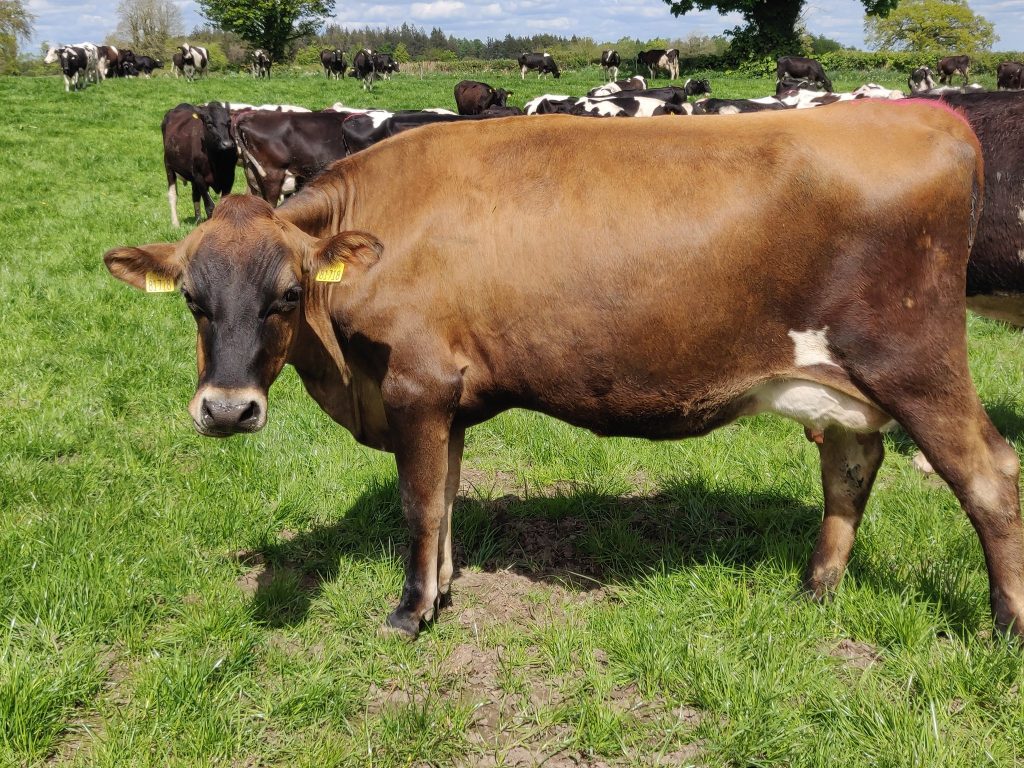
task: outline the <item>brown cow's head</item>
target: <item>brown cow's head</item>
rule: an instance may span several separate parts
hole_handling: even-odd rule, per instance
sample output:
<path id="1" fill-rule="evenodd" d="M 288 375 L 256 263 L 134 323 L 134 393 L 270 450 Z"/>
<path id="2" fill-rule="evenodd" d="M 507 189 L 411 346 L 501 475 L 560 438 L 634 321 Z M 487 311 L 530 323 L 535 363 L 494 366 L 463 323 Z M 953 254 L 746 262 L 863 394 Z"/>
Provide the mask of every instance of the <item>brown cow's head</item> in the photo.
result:
<path id="1" fill-rule="evenodd" d="M 197 323 L 198 387 L 189 407 L 197 432 L 209 436 L 226 436 L 239 432 L 257 432 L 266 422 L 267 392 L 285 365 L 303 318 L 325 343 L 333 343 L 336 363 L 343 366 L 324 303 L 327 285 L 342 275 L 350 279 L 378 259 L 381 245 L 373 236 L 349 231 L 319 241 L 279 217 L 265 201 L 253 196 L 228 196 L 216 207 L 213 217 L 178 243 L 116 248 L 104 254 L 105 265 L 116 278 L 144 291 L 168 291 L 178 287 Z"/>

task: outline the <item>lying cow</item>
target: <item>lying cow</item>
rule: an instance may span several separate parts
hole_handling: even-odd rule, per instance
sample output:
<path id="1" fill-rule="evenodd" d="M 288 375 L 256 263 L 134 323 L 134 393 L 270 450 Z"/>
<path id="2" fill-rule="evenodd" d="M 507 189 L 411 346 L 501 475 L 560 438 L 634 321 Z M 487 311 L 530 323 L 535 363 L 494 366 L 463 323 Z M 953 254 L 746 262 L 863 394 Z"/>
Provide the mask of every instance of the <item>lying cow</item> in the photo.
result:
<path id="1" fill-rule="evenodd" d="M 491 107 L 505 107 L 510 92 L 503 89 L 496 89 L 484 82 L 463 80 L 454 87 L 454 96 L 458 114 L 463 115 L 474 115 L 479 114 Z"/>
<path id="2" fill-rule="evenodd" d="M 545 52 L 543 53 L 523 53 L 517 60 L 520 67 L 521 79 L 525 80 L 526 73 L 531 70 L 536 70 L 539 78 L 546 74 L 550 74 L 556 79 L 560 78 L 560 71 L 556 63 L 549 53 Z"/>
<path id="3" fill-rule="evenodd" d="M 694 105 L 699 107 L 707 114 L 717 114 L 722 115 L 751 113 L 784 110 L 790 108 L 785 104 L 772 96 L 752 99 L 730 99 L 710 98 L 698 100 Z"/>
<path id="4" fill-rule="evenodd" d="M 236 145 L 231 132 L 231 116 L 227 106 L 219 101 L 200 106 L 180 104 L 166 113 L 161 125 L 164 149 L 164 164 L 168 186 L 168 199 L 173 227 L 178 227 L 176 182 L 178 178 L 192 185 L 192 196 L 196 222 L 201 221 L 199 200 L 203 201 L 208 218 L 212 215 L 214 208 L 210 189 L 222 196 L 231 192 L 237 158 Z"/>
<path id="5" fill-rule="evenodd" d="M 656 79 L 658 69 L 667 72 L 671 80 L 679 77 L 679 54 L 678 49 L 655 49 L 647 51 L 640 51 L 637 56 L 636 65 L 637 72 L 644 66 L 648 69 L 651 79 Z"/>
<path id="6" fill-rule="evenodd" d="M 628 79 L 611 82 L 593 89 L 587 93 L 587 97 L 599 97 L 610 96 L 618 93 L 630 91 L 644 90 L 648 87 L 645 79 L 641 76 L 635 76 Z"/>
<path id="7" fill-rule="evenodd" d="M 139 55 L 131 62 L 137 74 L 144 75 L 147 79 L 151 76 L 154 70 L 164 67 L 162 62 L 149 56 Z"/>
<path id="8" fill-rule="evenodd" d="M 999 64 L 997 68 L 997 90 L 1021 90 L 1024 86 L 1024 64 L 1016 62 L 1005 61 Z"/>
<path id="9" fill-rule="evenodd" d="M 293 364 L 311 396 L 361 443 L 395 453 L 400 500 L 410 530 L 404 590 L 386 625 L 413 638 L 452 599 L 452 505 L 459 488 L 465 430 L 513 407 L 534 409 L 603 435 L 671 439 L 702 434 L 747 415 L 770 411 L 799 421 L 820 451 L 825 513 L 804 583 L 811 596 L 825 597 L 839 585 L 884 451 L 880 430 L 896 422 L 922 447 L 962 504 L 982 542 L 996 626 L 1024 637 L 1024 538 L 1018 492 L 1019 458 L 989 421 L 969 376 L 963 280 L 983 181 L 980 148 L 964 120 L 932 105 L 865 101 L 822 110 L 730 120 L 583 121 L 570 118 L 435 125 L 413 131 L 336 164 L 278 210 L 252 196 L 228 197 L 209 221 L 180 243 L 114 248 L 103 256 L 111 274 L 133 286 L 155 290 L 179 287 L 197 323 L 199 381 L 188 410 L 200 435 L 221 436 L 257 431 L 267 423 L 267 392 L 287 362 Z M 716 162 L 691 164 L 683 174 L 664 173 L 683 157 L 699 157 L 712 146 Z M 451 227 L 485 204 L 489 225 Z M 656 177 L 658 194 L 621 195 Z M 517 161 L 493 167 L 514 145 Z M 786 210 L 786 237 L 778 233 L 778 211 Z M 622 163 L 623 147 L 644 147 Z M 815 206 L 790 206 L 796 198 L 816 200 Z"/>
<path id="10" fill-rule="evenodd" d="M 951 84 L 954 75 L 959 74 L 963 76 L 965 87 L 968 83 L 969 77 L 970 57 L 966 55 L 958 55 L 941 58 L 938 62 L 937 70 L 939 74 L 939 85 Z"/>
<path id="11" fill-rule="evenodd" d="M 813 84 L 819 84 L 827 91 L 833 91 L 832 81 L 827 77 L 821 63 L 814 59 L 796 56 L 784 56 L 777 59 L 777 80 L 781 82 L 787 78 L 806 80 Z"/>
<path id="12" fill-rule="evenodd" d="M 683 90 L 687 98 L 697 95 L 712 94 L 710 81 L 707 79 L 692 79 L 688 78 L 683 85 Z"/>
<path id="13" fill-rule="evenodd" d="M 924 93 L 936 87 L 936 84 L 933 78 L 931 69 L 926 66 L 922 66 L 914 69 L 908 78 L 908 86 L 911 94 L 917 94 Z"/>

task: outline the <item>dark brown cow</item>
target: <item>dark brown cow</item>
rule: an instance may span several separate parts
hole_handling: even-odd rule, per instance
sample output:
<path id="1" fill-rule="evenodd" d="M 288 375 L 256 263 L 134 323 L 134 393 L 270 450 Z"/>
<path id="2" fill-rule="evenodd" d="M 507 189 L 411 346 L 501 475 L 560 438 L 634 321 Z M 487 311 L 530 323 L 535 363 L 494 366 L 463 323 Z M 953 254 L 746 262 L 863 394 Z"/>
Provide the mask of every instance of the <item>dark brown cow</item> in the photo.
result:
<path id="1" fill-rule="evenodd" d="M 233 184 L 237 154 L 235 142 L 231 135 L 229 109 L 225 103 L 211 102 L 202 106 L 180 104 L 166 113 L 161 125 L 164 148 L 164 163 L 168 187 L 168 198 L 173 226 L 178 227 L 176 178 L 191 184 L 196 223 L 200 221 L 199 200 L 203 200 L 208 218 L 213 213 L 214 205 L 209 190 L 225 195 L 230 193 Z"/>
<path id="2" fill-rule="evenodd" d="M 454 97 L 459 115 L 476 115 L 493 106 L 500 107 L 505 107 L 508 96 L 512 94 L 504 89 L 496 89 L 484 82 L 463 80 L 454 87 Z"/>
<path id="3" fill-rule="evenodd" d="M 277 211 L 254 196 L 232 197 L 182 243 L 113 249 L 104 256 L 111 273 L 134 286 L 178 284 L 198 324 L 199 385 L 188 409 L 200 434 L 218 436 L 259 430 L 266 422 L 268 390 L 286 363 L 294 365 L 312 398 L 362 443 L 395 453 L 402 506 L 411 532 L 405 588 L 386 625 L 413 637 L 449 600 L 452 575 L 451 513 L 459 482 L 465 430 L 513 407 L 534 409 L 601 434 L 670 439 L 703 434 L 742 416 L 769 410 L 800 421 L 819 448 L 826 511 L 805 582 L 811 595 L 825 597 L 840 581 L 884 449 L 879 430 L 895 421 L 920 445 L 958 497 L 983 542 L 996 625 L 1024 635 L 1024 540 L 1019 507 L 1017 454 L 988 421 L 968 372 L 964 276 L 982 188 L 981 148 L 963 119 L 933 105 L 863 101 L 824 109 L 697 120 L 598 121 L 564 117 L 441 124 L 409 132 L 337 163 Z M 663 172 L 694 156 L 709 159 L 678 175 Z M 794 197 L 815 199 L 815 206 L 789 207 Z M 645 147 L 622 163 L 622 147 Z M 777 227 L 780 206 L 787 210 L 786 232 Z M 467 226 L 486 210 L 487 226 Z"/>
<path id="4" fill-rule="evenodd" d="M 962 75 L 964 79 L 964 85 L 968 85 L 969 75 L 970 56 L 965 55 L 959 55 L 941 58 L 938 62 L 939 84 L 950 84 L 954 75 L 958 73 Z"/>
<path id="5" fill-rule="evenodd" d="M 997 90 L 1021 90 L 1024 86 L 1024 64 L 1016 62 L 1005 61 L 999 64 L 997 68 Z"/>
<path id="6" fill-rule="evenodd" d="M 244 169 L 251 191 L 274 205 L 278 203 L 289 177 L 294 177 L 296 187 L 299 188 L 334 161 L 345 156 L 347 152 L 341 126 L 349 114 L 334 112 L 285 112 L 254 110 L 239 114 L 235 119 L 234 126 L 240 161 Z"/>

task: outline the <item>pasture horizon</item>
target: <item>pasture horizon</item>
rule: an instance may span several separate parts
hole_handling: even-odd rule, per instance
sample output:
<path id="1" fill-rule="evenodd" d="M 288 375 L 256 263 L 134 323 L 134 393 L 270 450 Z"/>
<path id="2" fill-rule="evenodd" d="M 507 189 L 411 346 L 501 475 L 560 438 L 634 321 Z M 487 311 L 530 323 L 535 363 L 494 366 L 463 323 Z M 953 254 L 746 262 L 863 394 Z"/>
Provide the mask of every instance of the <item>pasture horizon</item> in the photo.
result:
<path id="1" fill-rule="evenodd" d="M 215 100 L 399 108 L 451 107 L 456 75 L 399 76 L 364 95 L 356 81 L 313 77 L 115 80 L 65 95 L 60 77 L 0 79 L 7 118 L 0 127 L 0 171 L 13 182 L 0 189 L 5 364 L 0 369 L 0 765 L 143 766 L 432 766 L 561 765 L 1010 766 L 1024 762 L 1024 671 L 1019 650 L 991 636 L 986 573 L 976 535 L 947 487 L 912 470 L 913 445 L 892 434 L 844 584 L 833 603 L 816 606 L 795 597 L 822 515 L 817 451 L 795 424 L 771 417 L 744 420 L 703 438 L 669 443 L 599 438 L 538 414 L 515 411 L 468 431 L 463 487 L 453 516 L 459 566 L 452 607 L 412 645 L 376 632 L 401 587 L 404 532 L 391 456 L 362 447 L 320 411 L 288 368 L 270 394 L 268 426 L 259 434 L 219 441 L 196 436 L 185 408 L 194 386 L 194 325 L 179 295 L 140 295 L 109 277 L 100 256 L 112 246 L 181 239 L 192 226 L 170 227 L 162 165 L 160 117 L 176 103 Z M 1000 431 L 1018 448 L 1024 429 L 1021 337 L 1003 325 L 971 316 L 968 324 L 972 371 L 984 403 Z M 514 104 L 546 92 L 580 94 L 602 80 L 595 68 L 551 79 L 481 76 L 515 92 Z M 685 72 L 711 78 L 716 97 L 762 96 L 773 81 Z M 863 76 L 836 72 L 837 90 L 861 85 Z M 879 84 L 904 88 L 896 74 L 879 72 Z M 190 196 L 179 188 L 179 213 L 191 216 Z"/>

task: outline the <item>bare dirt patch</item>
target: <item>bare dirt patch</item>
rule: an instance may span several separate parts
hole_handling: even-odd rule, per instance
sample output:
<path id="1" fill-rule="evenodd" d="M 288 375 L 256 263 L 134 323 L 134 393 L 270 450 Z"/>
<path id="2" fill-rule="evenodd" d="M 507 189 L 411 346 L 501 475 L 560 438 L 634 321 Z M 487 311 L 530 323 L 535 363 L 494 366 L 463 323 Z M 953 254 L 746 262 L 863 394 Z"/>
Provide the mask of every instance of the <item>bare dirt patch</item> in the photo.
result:
<path id="1" fill-rule="evenodd" d="M 843 639 L 833 648 L 829 650 L 829 655 L 842 660 L 847 665 L 856 669 L 863 670 L 880 661 L 881 655 L 877 648 L 869 643 L 847 639 Z"/>

